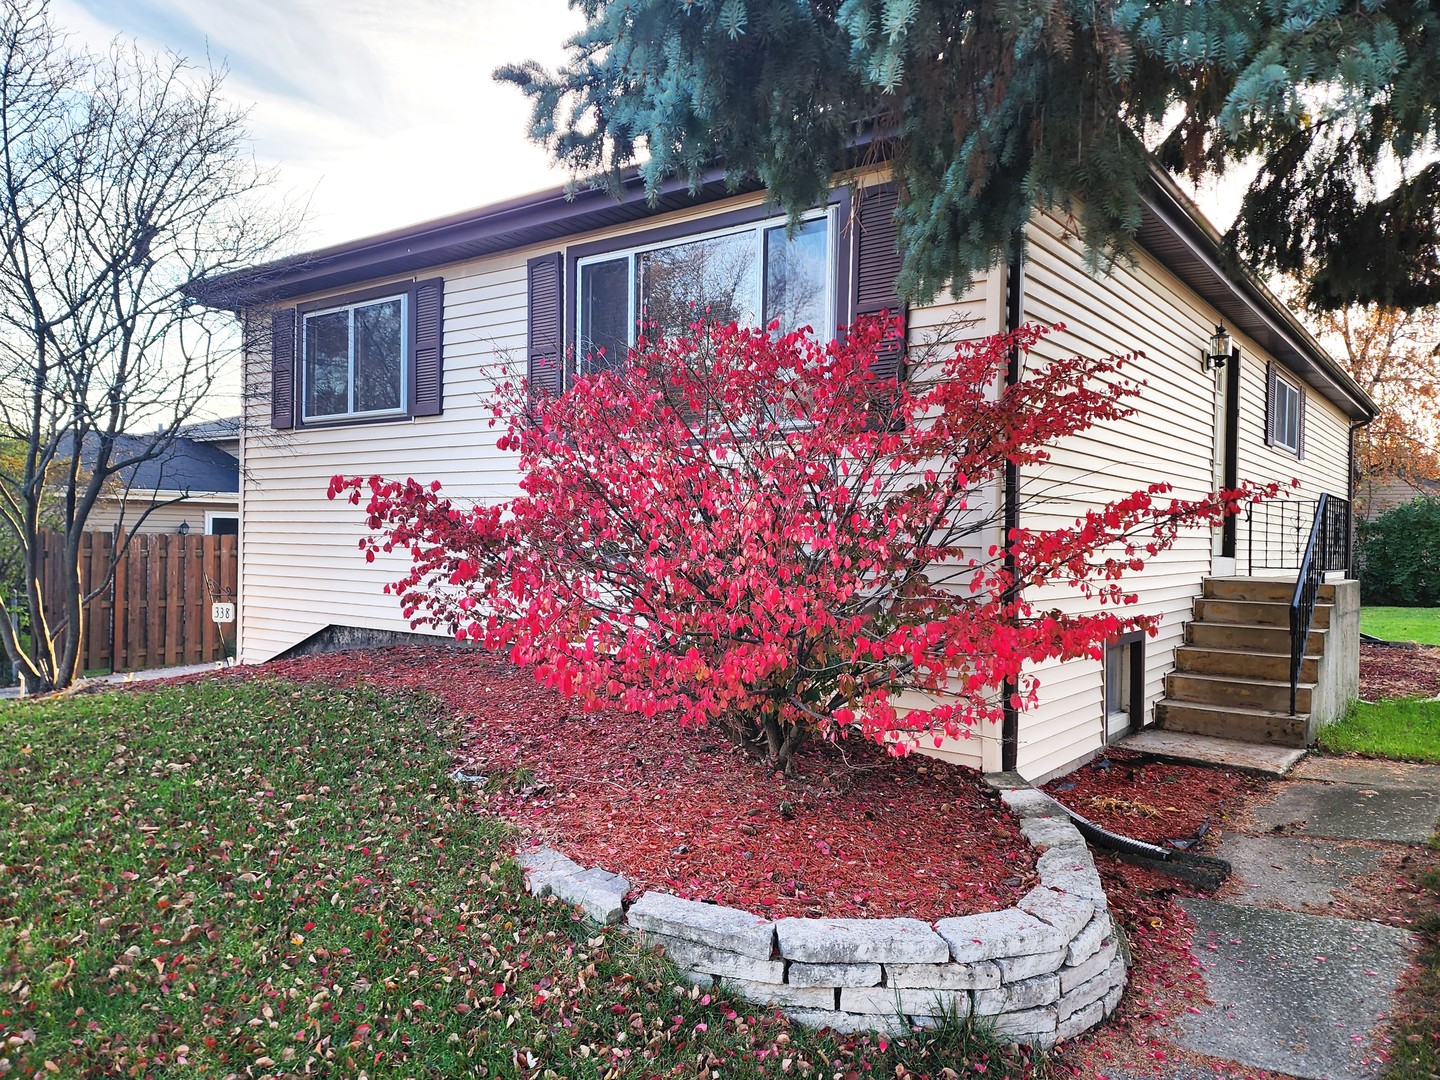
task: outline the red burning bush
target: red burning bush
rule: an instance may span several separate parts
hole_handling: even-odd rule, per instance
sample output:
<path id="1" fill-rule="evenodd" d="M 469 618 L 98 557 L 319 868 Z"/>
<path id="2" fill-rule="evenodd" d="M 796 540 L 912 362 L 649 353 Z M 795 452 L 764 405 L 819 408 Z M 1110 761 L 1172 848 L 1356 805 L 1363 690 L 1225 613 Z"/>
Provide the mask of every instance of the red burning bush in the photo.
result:
<path id="1" fill-rule="evenodd" d="M 1011 349 L 1029 350 L 1044 332 L 1036 326 L 935 351 L 902 382 L 876 380 L 871 365 L 896 326 L 868 319 L 825 346 L 807 335 L 698 324 L 685 336 L 642 342 L 625 361 L 578 377 L 562 396 L 532 399 L 522 383 L 500 386 L 495 405 L 501 448 L 518 453 L 521 494 L 500 506 L 460 507 L 441 496 L 438 483 L 335 477 L 329 495 L 368 496 L 366 552 L 409 550 L 413 567 L 392 587 L 412 625 L 444 625 L 458 636 L 505 648 L 546 683 L 594 708 L 615 704 L 649 715 L 672 710 L 683 725 L 721 721 L 738 737 L 763 745 L 770 764 L 783 768 L 805 733 L 837 738 L 853 725 L 902 752 L 924 738 L 954 737 L 1003 714 L 1005 685 L 1020 709 L 1034 701 L 1036 685 L 1023 668 L 1041 660 L 1101 656 L 1105 641 L 1135 628 L 1153 630 L 1154 618 L 1122 613 L 1137 598 L 1121 582 L 1190 526 L 1215 525 L 1241 502 L 1274 493 L 1249 487 L 1183 502 L 1161 482 L 1088 512 L 1070 527 L 1002 533 L 999 488 L 1006 465 L 1038 466 L 1058 439 L 1128 415 L 1139 385 L 1117 374 L 1127 358 L 1074 359 L 1041 365 L 1013 386 L 1002 386 Z M 1086 615 L 1036 610 L 1025 590 L 1060 583 L 1095 601 Z M 919 708 L 897 709 L 896 694 L 920 691 Z"/>

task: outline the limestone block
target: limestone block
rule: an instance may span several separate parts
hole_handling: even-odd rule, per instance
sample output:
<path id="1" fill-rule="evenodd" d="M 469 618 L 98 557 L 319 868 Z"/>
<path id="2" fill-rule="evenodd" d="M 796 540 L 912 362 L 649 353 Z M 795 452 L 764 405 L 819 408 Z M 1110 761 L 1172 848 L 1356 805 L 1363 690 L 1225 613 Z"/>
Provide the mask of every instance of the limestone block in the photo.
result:
<path id="1" fill-rule="evenodd" d="M 1052 817 L 1028 817 L 1021 820 L 1020 830 L 1033 847 L 1042 852 L 1054 847 L 1074 846 L 1083 847 L 1085 842 L 1078 830 L 1068 820 Z"/>
<path id="2" fill-rule="evenodd" d="M 846 1012 L 874 1014 L 896 1014 L 934 1016 L 952 1013 L 962 1018 L 969 1015 L 971 1006 L 969 993 L 965 991 L 930 989 L 903 989 L 888 987 L 870 987 L 866 988 L 843 988 L 840 994 L 840 1009 Z"/>
<path id="3" fill-rule="evenodd" d="M 1001 800 L 1019 818 L 1046 817 L 1068 820 L 1068 816 L 1064 809 L 1040 791 L 1027 788 L 1012 788 L 1001 791 Z"/>
<path id="4" fill-rule="evenodd" d="M 755 981 L 731 978 L 723 980 L 747 1000 L 759 1004 L 769 1004 L 786 1007 L 826 1010 L 835 1009 L 836 991 L 834 987 L 798 987 L 780 983 Z"/>
<path id="5" fill-rule="evenodd" d="M 800 987 L 865 987 L 879 985 L 882 980 L 882 967 L 878 964 L 813 964 L 794 962 L 788 965 L 786 980 L 790 985 Z"/>
<path id="6" fill-rule="evenodd" d="M 1094 902 L 1097 907 L 1106 904 L 1106 897 L 1097 871 L 1092 865 L 1086 868 L 1064 868 L 1052 866 L 1042 873 L 1041 883 L 1057 891 L 1085 898 Z M 1045 854 L 1054 854 L 1066 849 L 1055 848 Z"/>
<path id="7" fill-rule="evenodd" d="M 996 989 L 976 991 L 973 996 L 973 1008 L 976 1015 L 991 1015 L 1028 1010 L 1054 1004 L 1060 999 L 1060 984 L 1058 975 L 1050 973 L 1012 983 L 1007 983 Z"/>
<path id="8" fill-rule="evenodd" d="M 780 983 L 784 982 L 785 964 L 778 960 L 762 960 L 695 942 L 645 931 L 641 939 L 644 944 L 651 946 L 663 946 L 667 954 L 678 967 L 726 978 L 759 982 Z"/>
<path id="9" fill-rule="evenodd" d="M 1000 968 L 993 961 L 978 961 L 973 963 L 919 964 L 888 964 L 884 967 L 886 985 L 899 988 L 963 990 L 995 988 L 1001 984 Z"/>
<path id="10" fill-rule="evenodd" d="M 1069 946 L 1068 938 L 1054 927 L 1030 914 L 1014 908 L 941 920 L 934 927 L 949 946 L 950 959 L 961 963 L 1038 953 L 1046 953 Z"/>
<path id="11" fill-rule="evenodd" d="M 797 1023 L 816 1029 L 827 1028 L 841 1034 L 856 1034 L 875 1031 L 893 1035 L 905 1035 L 911 1031 L 910 1024 L 905 1019 L 894 1014 L 859 1014 L 828 1010 L 788 1008 L 782 1010 L 787 1017 Z"/>
<path id="12" fill-rule="evenodd" d="M 1112 1014 L 1122 998 L 1125 985 L 1123 978 L 1103 999 L 1104 1013 L 1107 1017 Z"/>
<path id="13" fill-rule="evenodd" d="M 1057 1005 L 1060 1022 L 1064 1022 L 1070 1015 L 1094 1003 L 1100 1002 L 1115 987 L 1116 981 L 1108 969 L 1087 982 L 1075 986 L 1064 994 Z"/>
<path id="14" fill-rule="evenodd" d="M 997 958 L 996 963 L 1001 968 L 1002 983 L 1016 982 L 1058 970 L 1064 962 L 1067 950 L 1063 947 L 1052 952 L 1029 954 L 1020 956 Z M 1064 988 L 1062 980 L 1062 993 Z"/>
<path id="15" fill-rule="evenodd" d="M 1103 1003 L 1096 1001 L 1062 1019 L 1057 1026 L 1056 1035 L 1059 1040 L 1073 1038 L 1087 1031 L 1104 1018 Z"/>
<path id="16" fill-rule="evenodd" d="M 1106 970 L 1117 957 L 1117 945 L 1112 937 L 1090 958 L 1078 965 L 1062 968 L 1060 973 L 1062 993 L 1068 993 L 1071 989 L 1088 981 Z M 1120 965 L 1123 971 L 1123 960 Z"/>
<path id="17" fill-rule="evenodd" d="M 1087 960 L 1096 953 L 1111 935 L 1112 923 L 1108 910 L 1100 910 L 1072 940 L 1067 953 L 1067 965 L 1076 966 Z"/>
<path id="18" fill-rule="evenodd" d="M 620 922 L 624 916 L 623 900 L 630 888 L 628 879 L 598 868 L 594 868 L 571 875 L 553 877 L 550 881 L 550 889 L 561 900 L 581 907 L 589 917 L 602 924 L 612 924 Z"/>
<path id="19" fill-rule="evenodd" d="M 581 873 L 586 869 L 556 850 L 546 848 L 539 848 L 517 854 L 516 861 L 523 871 L 527 890 L 534 895 L 542 897 L 550 894 L 555 880 Z"/>
<path id="20" fill-rule="evenodd" d="M 1097 906 L 1085 897 L 1055 891 L 1042 885 L 1033 889 L 1017 903 L 1017 907 L 1054 927 L 1069 941 L 1091 920 Z"/>
<path id="21" fill-rule="evenodd" d="M 789 960 L 818 964 L 893 963 L 938 963 L 950 959 L 950 950 L 945 941 L 926 923 L 913 919 L 821 919 L 787 918 L 776 921 L 776 928 L 781 954 Z"/>
<path id="22" fill-rule="evenodd" d="M 774 940 L 774 923 L 739 909 L 686 900 L 663 893 L 648 892 L 631 905 L 627 921 L 637 929 L 676 937 L 762 960 L 771 959 Z"/>
<path id="23" fill-rule="evenodd" d="M 1049 1006 L 1035 1009 L 1000 1014 L 987 1019 L 996 1035 L 1016 1036 L 1016 1041 L 1029 1041 L 1028 1036 L 1055 1032 L 1058 1024 L 1057 1011 Z"/>

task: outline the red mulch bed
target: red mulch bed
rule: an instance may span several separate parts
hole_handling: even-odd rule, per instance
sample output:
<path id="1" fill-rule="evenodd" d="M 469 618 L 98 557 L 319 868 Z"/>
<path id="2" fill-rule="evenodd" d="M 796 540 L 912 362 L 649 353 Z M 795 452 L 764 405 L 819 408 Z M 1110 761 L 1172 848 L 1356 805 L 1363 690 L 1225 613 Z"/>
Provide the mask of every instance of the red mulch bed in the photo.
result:
<path id="1" fill-rule="evenodd" d="M 1046 785 L 1044 790 L 1074 812 L 1107 829 L 1135 839 L 1167 847 L 1173 841 L 1193 841 L 1223 825 L 1229 812 L 1247 795 L 1264 786 L 1258 779 L 1238 771 L 1151 760 L 1137 753 L 1112 749 L 1088 764 Z"/>
<path id="2" fill-rule="evenodd" d="M 1362 642 L 1360 646 L 1360 696 L 1367 701 L 1377 701 L 1382 699 L 1420 696 L 1433 697 L 1440 694 L 1440 647 L 1383 646 Z"/>
<path id="3" fill-rule="evenodd" d="M 899 759 L 865 740 L 805 746 L 797 757 L 797 776 L 774 775 L 716 730 L 680 729 L 670 717 L 645 718 L 621 712 L 586 714 L 509 663 L 481 652 L 435 645 L 331 654 L 232 670 L 234 677 L 272 677 L 423 690 L 439 696 L 463 718 L 469 741 L 455 755 L 461 767 L 503 781 L 489 798 L 489 807 L 519 827 L 530 841 L 555 846 L 583 865 L 597 865 L 626 875 L 637 893 L 653 889 L 775 916 L 878 917 L 907 916 L 928 920 L 1009 907 L 1037 883 L 1034 851 L 976 771 L 917 756 Z"/>

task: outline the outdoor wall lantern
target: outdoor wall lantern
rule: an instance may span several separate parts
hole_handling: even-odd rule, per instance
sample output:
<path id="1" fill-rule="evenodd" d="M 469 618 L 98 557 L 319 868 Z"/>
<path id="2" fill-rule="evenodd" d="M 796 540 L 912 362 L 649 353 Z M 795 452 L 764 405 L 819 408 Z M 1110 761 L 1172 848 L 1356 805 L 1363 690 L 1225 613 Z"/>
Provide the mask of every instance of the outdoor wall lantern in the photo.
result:
<path id="1" fill-rule="evenodd" d="M 177 534 L 183 537 L 188 535 L 190 528 L 187 522 L 182 522 L 177 529 Z"/>
<path id="2" fill-rule="evenodd" d="M 1213 371 L 1222 369 L 1229 359 L 1238 359 L 1238 347 L 1233 346 L 1231 337 L 1222 322 L 1216 326 L 1215 331 L 1202 354 L 1202 371 Z"/>

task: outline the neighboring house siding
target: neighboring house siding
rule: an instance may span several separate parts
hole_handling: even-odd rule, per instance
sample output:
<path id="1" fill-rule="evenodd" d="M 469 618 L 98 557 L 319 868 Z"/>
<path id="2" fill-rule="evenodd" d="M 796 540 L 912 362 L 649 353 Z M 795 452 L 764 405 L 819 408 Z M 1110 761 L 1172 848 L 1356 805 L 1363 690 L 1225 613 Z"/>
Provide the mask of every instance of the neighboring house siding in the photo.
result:
<path id="1" fill-rule="evenodd" d="M 191 533 L 197 535 L 204 534 L 207 512 L 238 513 L 238 501 L 232 497 L 222 500 L 192 498 L 176 503 L 159 507 L 150 513 L 136 529 L 135 523 L 144 510 L 144 504 L 138 505 L 132 500 L 124 514 L 125 530 L 140 533 L 176 533 L 182 524 L 188 524 Z M 110 531 L 120 520 L 120 505 L 110 500 L 101 500 L 96 503 L 89 516 L 86 527 L 92 531 Z"/>

